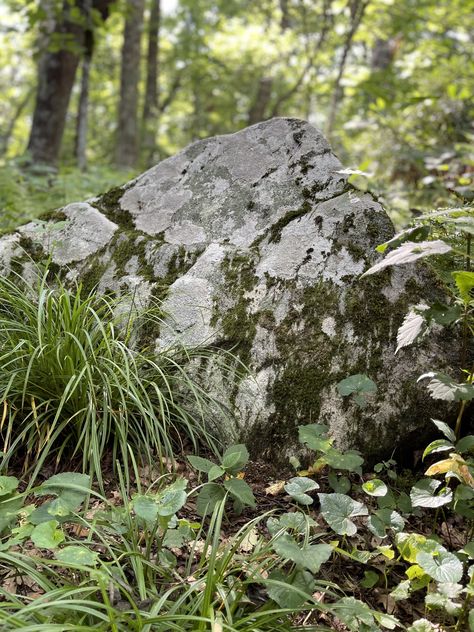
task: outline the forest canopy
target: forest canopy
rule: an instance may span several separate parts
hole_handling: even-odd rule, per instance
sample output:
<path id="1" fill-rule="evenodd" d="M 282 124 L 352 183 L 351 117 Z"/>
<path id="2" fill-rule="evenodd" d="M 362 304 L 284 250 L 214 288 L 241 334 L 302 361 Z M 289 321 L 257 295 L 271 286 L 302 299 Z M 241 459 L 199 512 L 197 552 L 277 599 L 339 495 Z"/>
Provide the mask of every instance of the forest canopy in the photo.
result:
<path id="1" fill-rule="evenodd" d="M 405 220 L 420 209 L 455 205 L 468 193 L 472 175 L 473 106 L 472 37 L 474 22 L 472 3 L 461 0 L 317 0 L 219 0 L 137 0 L 112 2 L 108 0 L 2 0 L 0 35 L 0 161 L 10 169 L 0 200 L 5 216 L 15 216 L 18 197 L 27 198 L 22 207 L 37 213 L 37 206 L 54 206 L 45 190 L 36 203 L 37 190 L 15 188 L 27 187 L 23 165 L 32 163 L 59 169 L 59 178 L 50 183 L 56 194 L 59 181 L 64 202 L 126 180 L 126 175 L 137 173 L 198 139 L 231 132 L 275 116 L 303 117 L 324 131 L 344 164 L 373 175 L 358 182 L 380 194 L 388 208 L 402 213 Z M 51 69 L 60 67 L 59 78 Z"/>

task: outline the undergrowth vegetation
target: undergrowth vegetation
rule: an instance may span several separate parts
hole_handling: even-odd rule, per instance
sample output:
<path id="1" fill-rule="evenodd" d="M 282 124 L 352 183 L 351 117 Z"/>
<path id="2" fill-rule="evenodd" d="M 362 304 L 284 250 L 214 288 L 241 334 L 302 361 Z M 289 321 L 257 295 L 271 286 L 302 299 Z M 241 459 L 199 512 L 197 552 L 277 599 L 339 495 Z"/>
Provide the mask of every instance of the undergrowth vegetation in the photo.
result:
<path id="1" fill-rule="evenodd" d="M 3 460 L 0 479 L 0 628 L 4 630 L 151 631 L 187 630 L 191 632 L 325 630 L 373 632 L 403 628 L 409 632 L 463 632 L 474 627 L 474 437 L 468 433 L 467 411 L 474 396 L 474 374 L 470 358 L 474 277 L 470 264 L 474 219 L 465 209 L 450 209 L 423 219 L 378 248 L 385 256 L 365 274 L 432 255 L 445 256 L 442 272 L 452 297 L 450 303 L 413 306 L 399 329 L 396 353 L 441 326 L 460 331 L 460 374 L 447 375 L 430 366 L 418 382 L 434 397 L 458 406 L 453 419 L 431 421 L 439 435 L 422 454 L 422 472 L 400 472 L 393 457 L 368 468 L 357 450 L 340 451 L 324 423 L 301 425 L 298 432 L 305 457 L 289 459 L 295 474 L 259 489 L 244 473 L 250 459 L 245 445 L 233 445 L 220 452 L 212 442 L 205 423 L 217 405 L 187 371 L 187 360 L 204 352 L 179 347 L 162 352 L 140 347 L 140 327 L 162 321 L 159 306 L 140 314 L 118 310 L 116 300 L 66 288 L 57 278 L 51 285 L 45 272 L 29 287 L 15 277 L 0 280 L 0 321 Z M 337 385 L 339 394 L 363 406 L 377 389 L 376 376 L 349 375 Z M 202 442 L 215 449 L 210 458 L 193 454 L 182 460 L 174 442 L 184 432 L 190 439 L 188 453 Z M 112 455 L 117 483 L 107 488 L 101 476 L 105 456 Z M 43 471 L 53 456 L 61 472 L 44 480 Z M 20 455 L 25 462 L 25 479 L 11 475 Z M 77 455 L 83 473 L 63 471 Z"/>

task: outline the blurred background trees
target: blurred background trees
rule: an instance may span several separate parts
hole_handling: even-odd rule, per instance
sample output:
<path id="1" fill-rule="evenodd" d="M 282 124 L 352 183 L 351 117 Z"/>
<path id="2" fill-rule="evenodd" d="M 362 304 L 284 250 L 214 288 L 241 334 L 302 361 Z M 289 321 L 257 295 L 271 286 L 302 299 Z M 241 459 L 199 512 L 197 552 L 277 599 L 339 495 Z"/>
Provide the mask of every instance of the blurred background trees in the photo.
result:
<path id="1" fill-rule="evenodd" d="M 428 208 L 457 204 L 472 198 L 473 158 L 473 50 L 474 14 L 472 0 L 143 0 L 0 0 L 0 195 L 1 225 L 8 226 L 49 208 L 101 191 L 170 155 L 192 141 L 215 134 L 228 133 L 273 116 L 293 116 L 307 119 L 325 131 L 343 163 L 374 174 L 367 184 L 378 193 L 397 219 Z M 366 178 L 357 184 L 367 186 Z"/>

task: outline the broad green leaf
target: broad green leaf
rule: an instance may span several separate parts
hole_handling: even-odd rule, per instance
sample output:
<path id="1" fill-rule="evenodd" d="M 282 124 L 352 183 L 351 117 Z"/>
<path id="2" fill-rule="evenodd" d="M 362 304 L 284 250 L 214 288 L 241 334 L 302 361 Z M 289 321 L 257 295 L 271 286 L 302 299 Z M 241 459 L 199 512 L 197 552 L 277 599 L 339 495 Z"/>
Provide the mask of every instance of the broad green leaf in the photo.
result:
<path id="1" fill-rule="evenodd" d="M 353 535 L 357 532 L 357 528 L 351 518 L 368 515 L 367 507 L 363 504 L 354 500 L 348 496 L 336 493 L 332 494 L 323 494 L 318 494 L 321 505 L 321 513 L 326 521 L 337 534 L 342 535 Z"/>
<path id="2" fill-rule="evenodd" d="M 448 489 L 443 489 L 438 495 L 436 492 L 442 483 L 434 479 L 426 478 L 417 482 L 412 488 L 410 493 L 410 497 L 413 507 L 424 507 L 435 508 L 440 507 L 451 502 L 453 495 L 452 491 Z"/>
<path id="3" fill-rule="evenodd" d="M 98 561 L 98 553 L 91 550 L 85 546 L 75 545 L 69 545 L 64 548 L 56 552 L 55 555 L 56 559 L 66 564 L 81 566 L 93 567 L 97 565 Z"/>
<path id="4" fill-rule="evenodd" d="M 469 558 L 474 559 L 474 540 L 471 540 L 470 542 L 463 547 L 460 551 L 460 553 L 463 553 L 469 556 Z"/>
<path id="5" fill-rule="evenodd" d="M 364 577 L 360 582 L 361 585 L 366 588 L 372 588 L 378 583 L 379 579 L 379 574 L 376 572 L 371 570 L 368 570 L 364 571 Z"/>
<path id="6" fill-rule="evenodd" d="M 267 590 L 268 596 L 282 608 L 288 608 L 295 609 L 299 608 L 310 598 L 314 591 L 316 584 L 312 574 L 304 570 L 298 570 L 291 581 L 281 570 L 275 570 L 270 574 L 269 579 L 273 582 L 280 582 L 280 586 L 269 582 Z M 302 593 L 306 593 L 306 598 Z"/>
<path id="7" fill-rule="evenodd" d="M 289 495 L 295 500 L 301 504 L 305 505 L 309 505 L 313 503 L 313 498 L 306 493 L 306 492 L 314 490 L 319 488 L 319 485 L 312 479 L 305 477 L 295 477 L 290 479 L 284 488 Z"/>
<path id="8" fill-rule="evenodd" d="M 461 562 L 455 555 L 444 550 L 445 551 L 438 551 L 433 554 L 422 551 L 417 554 L 417 563 L 428 575 L 438 582 L 445 582 L 456 583 L 460 581 L 463 575 L 463 566 Z"/>
<path id="9" fill-rule="evenodd" d="M 211 482 L 216 479 L 222 476 L 226 473 L 224 469 L 218 465 L 214 465 L 209 469 L 208 476 L 208 481 Z"/>
<path id="10" fill-rule="evenodd" d="M 66 472 L 51 476 L 48 480 L 41 484 L 40 488 L 35 492 L 37 496 L 50 495 L 56 495 L 73 511 L 78 508 L 81 503 L 85 500 L 90 491 L 90 475 L 72 472 Z"/>
<path id="11" fill-rule="evenodd" d="M 329 484 L 333 490 L 338 493 L 347 494 L 351 488 L 351 483 L 349 479 L 345 476 L 338 476 L 336 472 L 331 471 L 328 475 L 328 480 Z"/>
<path id="12" fill-rule="evenodd" d="M 327 464 L 334 468 L 351 472 L 360 473 L 360 468 L 364 461 L 363 457 L 360 456 L 358 452 L 351 450 L 342 453 L 332 448 L 325 454 L 324 459 Z"/>
<path id="13" fill-rule="evenodd" d="M 309 424 L 304 426 L 299 426 L 299 442 L 307 445 L 311 449 L 317 451 L 326 452 L 334 441 L 329 437 L 327 435 L 329 428 L 323 424 Z"/>
<path id="14" fill-rule="evenodd" d="M 423 460 L 430 454 L 446 451 L 454 449 L 454 447 L 452 443 L 444 439 L 439 439 L 430 443 L 425 449 L 423 453 L 422 460 Z"/>
<path id="15" fill-rule="evenodd" d="M 348 377 L 342 380 L 337 384 L 337 388 L 340 395 L 347 396 L 353 393 L 374 393 L 377 389 L 376 385 L 366 374 L 357 374 Z"/>
<path id="16" fill-rule="evenodd" d="M 187 485 L 187 480 L 182 478 L 169 485 L 157 495 L 156 499 L 159 516 L 171 516 L 181 509 L 187 501 L 187 494 L 185 490 Z"/>
<path id="17" fill-rule="evenodd" d="M 416 620 L 408 629 L 407 627 L 407 632 L 434 632 L 438 629 L 431 622 L 424 618 Z"/>
<path id="18" fill-rule="evenodd" d="M 326 544 L 308 545 L 310 544 L 300 545 L 288 534 L 283 534 L 273 542 L 273 547 L 276 553 L 284 559 L 287 559 L 302 567 L 307 569 L 313 573 L 319 572 L 321 565 L 330 559 L 334 549 L 331 545 Z"/>
<path id="19" fill-rule="evenodd" d="M 450 442 L 455 442 L 456 440 L 456 436 L 454 432 L 450 427 L 449 425 L 444 422 L 439 420 L 431 419 L 432 423 L 439 429 Z"/>
<path id="20" fill-rule="evenodd" d="M 388 508 L 383 508 L 375 511 L 374 514 L 370 516 L 368 523 L 368 529 L 378 537 L 385 538 L 387 529 L 391 529 L 396 533 L 401 532 L 405 525 L 405 521 L 401 515 L 397 512 Z"/>
<path id="21" fill-rule="evenodd" d="M 441 550 L 439 543 L 420 534 L 412 533 L 397 533 L 395 537 L 395 542 L 400 554 L 404 560 L 412 564 L 416 564 L 417 557 L 418 553 L 422 551 L 430 553 Z M 407 571 L 407 576 L 411 579 L 414 575 Z M 422 568 L 419 574 L 423 574 Z"/>
<path id="22" fill-rule="evenodd" d="M 226 493 L 224 489 L 221 485 L 214 483 L 206 483 L 201 489 L 198 494 L 196 504 L 197 511 L 199 515 L 204 516 L 207 514 L 212 512 L 217 503 L 225 498 Z"/>
<path id="23" fill-rule="evenodd" d="M 474 298 L 473 291 L 474 293 L 474 272 L 466 271 L 456 271 L 451 273 L 453 277 L 460 295 L 464 303 L 467 304 Z"/>
<path id="24" fill-rule="evenodd" d="M 448 326 L 454 323 L 460 319 L 462 315 L 462 306 L 456 303 L 449 306 L 435 301 L 424 313 L 424 315 L 427 320 L 432 320 L 437 323 L 444 326 Z"/>
<path id="25" fill-rule="evenodd" d="M 0 535 L 8 527 L 15 523 L 17 519 L 18 513 L 22 510 L 24 501 L 23 497 L 18 495 L 6 499 L 0 500 Z"/>
<path id="26" fill-rule="evenodd" d="M 389 266 L 398 265 L 412 262 L 427 256 L 444 254 L 451 251 L 451 246 L 441 240 L 436 240 L 432 241 L 412 242 L 410 241 L 406 242 L 391 252 L 381 261 L 373 266 L 363 274 L 361 278 L 375 273 Z"/>
<path id="27" fill-rule="evenodd" d="M 151 496 L 143 495 L 135 495 L 132 501 L 132 506 L 135 514 L 139 519 L 143 520 L 148 523 L 155 523 L 158 517 L 158 507 L 155 498 Z"/>
<path id="28" fill-rule="evenodd" d="M 229 447 L 224 453 L 222 458 L 221 465 L 227 472 L 234 475 L 243 469 L 248 462 L 249 456 L 246 446 L 242 444 L 238 444 Z"/>
<path id="29" fill-rule="evenodd" d="M 386 495 L 388 491 L 388 487 L 382 480 L 378 479 L 372 479 L 365 482 L 362 486 L 362 488 L 368 495 L 378 497 L 382 497 Z"/>
<path id="30" fill-rule="evenodd" d="M 208 473 L 215 464 L 209 460 L 201 457 L 192 455 L 187 457 L 192 467 L 201 472 Z"/>
<path id="31" fill-rule="evenodd" d="M 19 481 L 16 477 L 12 476 L 0 476 L 0 498 L 9 495 L 17 489 Z"/>
<path id="32" fill-rule="evenodd" d="M 52 521 L 45 522 L 38 525 L 34 528 L 31 534 L 31 540 L 36 547 L 46 549 L 53 549 L 57 548 L 59 544 L 65 540 L 65 535 L 63 531 L 57 528 L 59 524 L 56 520 L 50 520 Z"/>
<path id="33" fill-rule="evenodd" d="M 420 334 L 424 330 L 426 323 L 424 316 L 421 312 L 427 309 L 427 305 L 418 305 L 417 307 L 410 309 L 397 333 L 397 346 L 395 354 L 401 349 L 410 345 L 415 341 Z"/>
<path id="34" fill-rule="evenodd" d="M 224 481 L 224 487 L 230 494 L 244 505 L 246 506 L 255 507 L 256 503 L 255 498 L 252 491 L 250 487 L 244 480 L 237 478 L 231 478 Z"/>
<path id="35" fill-rule="evenodd" d="M 352 597 L 344 597 L 333 604 L 333 610 L 337 617 L 352 631 L 356 632 L 360 630 L 361 628 L 365 630 L 374 630 L 374 618 L 371 610 L 368 605 Z M 363 627 L 365 626 L 370 626 L 367 628 Z"/>
<path id="36" fill-rule="evenodd" d="M 468 435 L 460 439 L 456 444 L 456 451 L 462 454 L 462 453 L 466 452 L 470 452 L 474 451 L 474 435 Z"/>
<path id="37" fill-rule="evenodd" d="M 298 511 L 296 512 L 290 512 L 283 514 L 277 518 L 269 518 L 267 522 L 267 527 L 271 535 L 273 536 L 283 529 L 287 530 L 291 530 L 299 534 L 303 534 L 307 532 L 309 527 L 316 525 L 315 521 L 303 512 Z"/>

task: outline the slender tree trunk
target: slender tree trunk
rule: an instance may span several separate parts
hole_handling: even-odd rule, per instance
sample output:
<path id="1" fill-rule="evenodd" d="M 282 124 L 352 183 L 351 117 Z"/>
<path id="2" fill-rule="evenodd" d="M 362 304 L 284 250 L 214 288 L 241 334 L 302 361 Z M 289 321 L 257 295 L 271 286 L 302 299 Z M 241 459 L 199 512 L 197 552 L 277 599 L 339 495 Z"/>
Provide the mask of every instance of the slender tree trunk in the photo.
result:
<path id="1" fill-rule="evenodd" d="M 271 99 L 273 83 L 273 78 L 269 77 L 262 77 L 259 81 L 255 98 L 250 108 L 248 115 L 248 124 L 252 125 L 265 119 L 266 112 Z"/>
<path id="2" fill-rule="evenodd" d="M 26 94 L 19 102 L 16 107 L 12 116 L 4 132 L 0 136 L 0 156 L 4 156 L 7 152 L 10 141 L 16 124 L 22 113 L 30 101 L 34 93 L 34 88 L 30 88 Z"/>
<path id="3" fill-rule="evenodd" d="M 69 102 L 79 61 L 79 52 L 83 44 L 84 30 L 82 26 L 75 21 L 71 21 L 71 4 L 65 1 L 63 7 L 60 18 L 55 24 L 53 33 L 59 41 L 64 41 L 63 45 L 59 50 L 47 51 L 42 55 L 38 70 L 38 83 L 36 101 L 28 146 L 28 150 L 34 163 L 44 163 L 54 166 L 57 162 L 61 145 Z M 75 6 L 82 11 L 84 2 L 78 0 Z"/>
<path id="4" fill-rule="evenodd" d="M 88 120 L 89 90 L 90 74 L 94 45 L 94 34 L 92 26 L 90 22 L 92 4 L 91 0 L 85 0 L 85 8 L 87 13 L 88 27 L 85 33 L 84 42 L 84 52 L 82 62 L 82 69 L 80 93 L 76 123 L 75 155 L 79 169 L 83 172 L 87 166 L 86 152 L 87 142 Z"/>
<path id="5" fill-rule="evenodd" d="M 349 4 L 351 12 L 351 19 L 349 29 L 347 33 L 341 57 L 338 68 L 338 72 L 333 90 L 326 131 L 330 138 L 334 128 L 338 107 L 343 97 L 343 90 L 341 84 L 348 56 L 352 47 L 354 37 L 360 25 L 367 7 L 369 0 L 350 0 Z"/>
<path id="6" fill-rule="evenodd" d="M 144 0 L 128 0 L 127 7 L 129 12 L 125 21 L 122 51 L 122 57 L 117 139 L 115 161 L 118 166 L 128 168 L 135 166 L 139 156 L 139 138 L 138 115 L 139 82 L 141 49 L 141 39 L 143 27 Z"/>
<path id="7" fill-rule="evenodd" d="M 143 146 L 147 155 L 147 161 L 150 161 L 155 148 L 156 130 L 158 122 L 159 106 L 159 74 L 160 62 L 159 57 L 160 51 L 159 47 L 161 18 L 161 0 L 152 0 L 148 29 L 147 69 L 145 94 L 142 123 Z"/>

